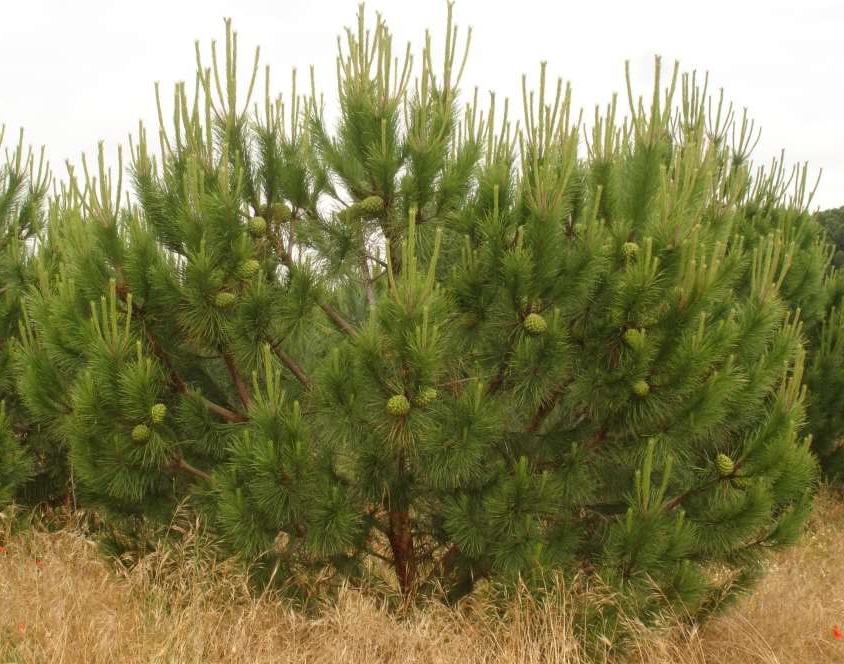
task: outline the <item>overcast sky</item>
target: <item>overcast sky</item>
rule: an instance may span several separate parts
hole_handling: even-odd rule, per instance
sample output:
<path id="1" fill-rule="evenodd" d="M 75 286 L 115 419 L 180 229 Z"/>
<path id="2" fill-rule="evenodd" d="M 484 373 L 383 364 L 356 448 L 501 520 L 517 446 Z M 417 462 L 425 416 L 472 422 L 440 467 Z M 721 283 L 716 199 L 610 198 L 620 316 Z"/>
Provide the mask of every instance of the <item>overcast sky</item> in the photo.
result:
<path id="1" fill-rule="evenodd" d="M 722 88 L 738 108 L 747 107 L 763 131 L 754 159 L 767 162 L 785 148 L 788 163 L 809 161 L 811 175 L 824 171 L 812 208 L 844 206 L 844 2 L 840 0 L 710 0 L 702 3 L 677 0 L 603 0 L 599 2 L 458 0 L 454 11 L 458 26 L 473 26 L 473 44 L 463 86 L 516 97 L 522 72 L 535 78 L 540 60 L 547 60 L 549 74 L 572 82 L 575 106 L 585 108 L 588 119 L 596 103 L 606 104 L 612 93 L 624 91 L 624 60 L 630 59 L 638 92 L 647 95 L 654 54 L 661 54 L 668 69 L 678 59 L 682 70 L 709 71 L 711 89 Z M 155 127 L 154 80 L 168 95 L 176 80 L 194 81 L 194 39 L 207 46 L 213 38 L 223 41 L 223 16 L 231 16 L 239 36 L 242 63 L 257 44 L 262 47 L 262 61 L 272 66 L 276 90 L 287 93 L 290 70 L 295 66 L 305 78 L 310 64 L 317 66 L 317 86 L 331 96 L 335 88 L 336 34 L 356 20 L 356 0 L 201 0 L 75 0 L 0 0 L 0 122 L 14 132 L 23 125 L 29 142 L 46 145 L 54 169 L 64 175 L 63 161 L 94 150 L 99 139 L 111 150 L 136 130 L 139 118 Z M 439 37 L 445 22 L 446 0 L 370 0 L 366 11 L 383 13 L 398 43 L 420 45 L 426 26 Z"/>

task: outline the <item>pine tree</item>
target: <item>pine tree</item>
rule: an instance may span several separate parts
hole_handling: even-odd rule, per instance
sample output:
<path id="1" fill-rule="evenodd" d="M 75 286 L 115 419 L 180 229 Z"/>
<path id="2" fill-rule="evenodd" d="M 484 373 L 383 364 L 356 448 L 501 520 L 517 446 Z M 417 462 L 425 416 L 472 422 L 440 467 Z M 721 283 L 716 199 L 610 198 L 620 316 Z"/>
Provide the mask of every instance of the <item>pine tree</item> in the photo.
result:
<path id="1" fill-rule="evenodd" d="M 7 148 L 0 170 L 0 507 L 10 501 L 30 480 L 34 470 L 34 455 L 40 460 L 39 469 L 44 471 L 51 467 L 39 439 L 39 432 L 32 422 L 24 417 L 14 385 L 13 373 L 11 368 L 14 349 L 18 340 L 21 321 L 23 295 L 33 277 L 33 256 L 43 224 L 43 208 L 50 178 L 42 150 L 39 158 L 24 147 L 22 131 L 18 143 L 10 152 Z M 3 143 L 4 127 L 0 127 L 0 147 Z"/>
<path id="2" fill-rule="evenodd" d="M 773 160 L 769 173 L 750 179 L 749 154 L 758 136 L 744 112 L 734 144 L 726 153 L 722 168 L 726 171 L 725 184 L 738 192 L 743 215 L 738 229 L 752 246 L 772 233 L 779 233 L 793 246 L 789 258 L 790 267 L 781 287 L 781 295 L 792 311 L 801 318 L 807 349 L 806 369 L 808 431 L 812 436 L 813 450 L 819 458 L 828 481 L 840 482 L 844 471 L 844 449 L 840 446 L 844 432 L 844 373 L 842 369 L 844 321 L 839 312 L 844 291 L 844 275 L 833 266 L 835 249 L 820 223 L 822 216 L 809 214 L 807 208 L 812 196 L 806 197 L 807 166 L 795 167 L 789 174 L 784 168 L 782 158 Z M 726 116 L 730 116 L 733 110 L 727 109 Z M 727 139 L 722 131 L 720 140 Z"/>
<path id="3" fill-rule="evenodd" d="M 18 359 L 18 384 L 28 411 L 66 446 L 81 496 L 116 513 L 163 518 L 188 494 L 229 545 L 272 577 L 362 576 L 385 563 L 404 595 L 442 585 L 453 598 L 470 592 L 478 579 L 539 582 L 550 569 L 597 575 L 620 590 L 645 618 L 668 602 L 692 613 L 709 610 L 753 578 L 766 551 L 795 539 L 809 508 L 817 464 L 800 429 L 805 417 L 803 328 L 786 300 L 798 243 L 775 224 L 748 235 L 747 191 L 767 182 L 763 172 L 736 185 L 723 139 L 733 123 L 709 124 L 705 90 L 675 70 L 664 93 L 658 67 L 651 105 L 629 93 L 630 118 L 618 124 L 615 99 L 596 120 L 585 157 L 578 154 L 581 119 L 572 116 L 570 88 L 548 85 L 543 64 L 536 94 L 525 91 L 522 124 L 513 126 L 506 103 L 458 102 L 465 55 L 449 12 L 444 56 L 438 67 L 428 39 L 414 80 L 410 51 L 397 60 L 385 22 L 348 30 L 338 62 L 339 115 L 333 130 L 317 93 L 273 101 L 267 88 L 263 110 L 247 113 L 257 77 L 257 56 L 245 101 L 239 101 L 236 76 L 237 40 L 227 24 L 224 62 L 198 66 L 196 95 L 176 87 L 172 128 L 160 120 L 160 155 L 153 155 L 143 128 L 132 147 L 131 172 L 135 205 L 122 207 L 121 182 L 105 169 L 102 150 L 95 178 L 75 175 L 51 222 L 53 261 L 26 300 L 28 333 Z M 771 210 L 786 203 L 774 190 Z"/>

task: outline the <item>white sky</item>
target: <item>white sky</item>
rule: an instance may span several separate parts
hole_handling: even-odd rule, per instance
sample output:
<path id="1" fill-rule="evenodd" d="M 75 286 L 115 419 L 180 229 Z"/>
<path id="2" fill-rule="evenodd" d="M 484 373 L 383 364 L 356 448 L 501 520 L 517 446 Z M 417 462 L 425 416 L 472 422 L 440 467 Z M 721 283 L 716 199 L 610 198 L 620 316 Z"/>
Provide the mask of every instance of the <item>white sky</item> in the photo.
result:
<path id="1" fill-rule="evenodd" d="M 710 0 L 694 3 L 683 0 L 605 0 L 601 2 L 458 0 L 454 12 L 458 26 L 473 26 L 473 45 L 463 84 L 509 96 L 520 116 L 519 80 L 523 72 L 536 79 L 539 60 L 548 60 L 548 74 L 572 82 L 575 106 L 584 108 L 588 120 L 596 103 L 606 104 L 613 92 L 624 92 L 624 59 L 630 59 L 638 93 L 648 95 L 654 53 L 663 56 L 666 71 L 679 59 L 682 70 L 709 71 L 711 91 L 721 87 L 738 108 L 747 107 L 763 132 L 754 157 L 765 163 L 785 148 L 788 163 L 808 161 L 812 177 L 822 168 L 823 176 L 812 208 L 844 206 L 844 0 Z M 335 89 L 336 34 L 356 20 L 357 0 L 201 0 L 75 0 L 0 0 L 0 122 L 7 125 L 7 145 L 22 125 L 29 142 L 46 145 L 55 171 L 64 176 L 63 160 L 94 152 L 98 140 L 104 140 L 111 156 L 142 118 L 149 127 L 156 127 L 153 82 L 158 80 L 167 99 L 176 80 L 193 81 L 195 38 L 206 48 L 212 39 L 223 40 L 223 16 L 232 16 L 240 41 L 240 58 L 245 68 L 256 44 L 262 47 L 262 62 L 272 65 L 276 91 L 287 93 L 291 67 L 299 69 L 301 85 L 306 83 L 309 64 L 317 65 L 317 87 L 332 96 Z M 438 39 L 445 24 L 446 0 L 370 0 L 366 13 L 383 12 L 398 46 L 410 41 L 420 47 L 426 26 Z"/>

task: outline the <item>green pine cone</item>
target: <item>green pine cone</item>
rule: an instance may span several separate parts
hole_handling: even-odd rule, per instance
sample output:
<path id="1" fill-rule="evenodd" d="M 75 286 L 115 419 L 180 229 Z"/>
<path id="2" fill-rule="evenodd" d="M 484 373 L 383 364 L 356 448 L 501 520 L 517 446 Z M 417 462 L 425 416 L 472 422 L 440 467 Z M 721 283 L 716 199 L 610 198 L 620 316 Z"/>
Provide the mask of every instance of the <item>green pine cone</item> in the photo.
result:
<path id="1" fill-rule="evenodd" d="M 635 349 L 641 348 L 644 342 L 644 335 L 642 331 L 638 329 L 632 328 L 626 330 L 623 335 L 624 343 L 629 347 Z"/>
<path id="2" fill-rule="evenodd" d="M 524 328 L 528 334 L 536 336 L 544 334 L 547 330 L 547 324 L 544 318 L 540 315 L 536 313 L 531 313 L 524 319 L 523 324 Z"/>
<path id="3" fill-rule="evenodd" d="M 747 477 L 732 477 L 732 484 L 738 489 L 747 490 L 752 484 L 751 479 Z"/>
<path id="4" fill-rule="evenodd" d="M 225 309 L 231 307 L 235 302 L 236 298 L 235 294 L 225 291 L 221 291 L 215 296 L 214 301 L 214 306 L 219 309 Z"/>
<path id="5" fill-rule="evenodd" d="M 644 380 L 640 380 L 633 384 L 631 388 L 634 394 L 639 397 L 642 398 L 648 395 L 650 391 L 650 387 L 648 383 Z"/>
<path id="6" fill-rule="evenodd" d="M 625 242 L 622 248 L 622 252 L 626 260 L 632 260 L 638 255 L 640 248 L 638 244 L 634 242 Z"/>
<path id="7" fill-rule="evenodd" d="M 248 223 L 248 230 L 251 235 L 255 237 L 261 237 L 266 234 L 267 226 L 266 220 L 263 217 L 257 216 L 251 219 Z"/>
<path id="8" fill-rule="evenodd" d="M 244 280 L 248 280 L 255 276 L 260 269 L 260 263 L 256 260 L 250 259 L 243 262 L 238 268 L 238 276 Z"/>
<path id="9" fill-rule="evenodd" d="M 292 211 L 288 205 L 282 202 L 273 204 L 271 210 L 271 214 L 274 221 L 284 223 L 290 221 L 292 218 Z"/>
<path id="10" fill-rule="evenodd" d="M 414 399 L 413 403 L 418 406 L 422 407 L 427 406 L 437 400 L 438 396 L 438 392 L 435 388 L 429 387 L 422 390 Z"/>
<path id="11" fill-rule="evenodd" d="M 735 469 L 734 461 L 728 456 L 722 453 L 719 453 L 716 458 L 715 463 L 718 472 L 721 477 L 731 476 Z"/>
<path id="12" fill-rule="evenodd" d="M 356 208 L 363 217 L 370 218 L 379 216 L 384 212 L 385 208 L 384 200 L 380 196 L 374 195 L 366 198 L 356 204 Z"/>
<path id="13" fill-rule="evenodd" d="M 141 443 L 148 441 L 150 437 L 150 430 L 148 426 L 144 424 L 138 424 L 133 428 L 131 433 L 131 437 L 134 442 Z"/>
<path id="14" fill-rule="evenodd" d="M 167 408 L 165 404 L 161 403 L 157 403 L 151 407 L 151 419 L 153 423 L 157 425 L 161 424 L 164 420 L 167 414 Z"/>
<path id="15" fill-rule="evenodd" d="M 397 394 L 389 398 L 387 405 L 387 411 L 390 415 L 398 417 L 407 415 L 410 411 L 410 403 L 406 397 L 402 394 Z"/>

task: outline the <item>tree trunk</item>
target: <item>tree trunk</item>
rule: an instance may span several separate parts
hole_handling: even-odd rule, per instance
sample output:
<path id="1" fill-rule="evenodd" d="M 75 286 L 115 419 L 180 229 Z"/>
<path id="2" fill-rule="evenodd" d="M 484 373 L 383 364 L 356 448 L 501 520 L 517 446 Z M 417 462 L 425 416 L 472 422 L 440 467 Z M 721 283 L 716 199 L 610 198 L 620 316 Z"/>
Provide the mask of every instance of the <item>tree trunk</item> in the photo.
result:
<path id="1" fill-rule="evenodd" d="M 389 539 L 393 555 L 393 562 L 402 595 L 408 597 L 416 585 L 417 570 L 409 513 L 406 508 L 398 510 L 390 510 L 389 515 Z"/>

